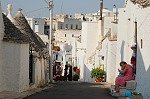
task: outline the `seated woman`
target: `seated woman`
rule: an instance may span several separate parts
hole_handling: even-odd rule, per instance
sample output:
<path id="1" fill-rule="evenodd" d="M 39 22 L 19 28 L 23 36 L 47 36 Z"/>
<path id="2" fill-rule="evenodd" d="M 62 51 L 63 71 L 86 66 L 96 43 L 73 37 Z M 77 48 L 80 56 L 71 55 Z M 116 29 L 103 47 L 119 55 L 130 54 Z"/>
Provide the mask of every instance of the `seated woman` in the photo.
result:
<path id="1" fill-rule="evenodd" d="M 118 76 L 117 78 L 116 76 L 115 85 L 115 92 L 118 93 L 119 91 L 119 86 L 124 87 L 125 87 L 126 81 L 132 80 L 133 78 L 133 70 L 132 66 L 131 66 L 125 62 L 123 60 L 121 63 L 120 61 L 120 65 L 122 69 L 123 70 L 119 70 L 118 68 L 119 73 L 123 73 L 125 75 L 122 77 Z"/>

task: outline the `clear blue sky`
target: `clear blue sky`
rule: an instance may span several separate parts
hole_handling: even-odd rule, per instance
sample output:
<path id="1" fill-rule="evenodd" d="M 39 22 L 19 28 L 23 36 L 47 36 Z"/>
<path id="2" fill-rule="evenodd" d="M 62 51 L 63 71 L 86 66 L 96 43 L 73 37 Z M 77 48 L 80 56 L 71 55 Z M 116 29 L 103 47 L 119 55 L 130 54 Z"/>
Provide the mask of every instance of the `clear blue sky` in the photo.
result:
<path id="1" fill-rule="evenodd" d="M 100 4 L 99 5 L 100 0 L 53 0 L 54 2 L 54 14 L 59 14 L 63 13 L 68 14 L 81 13 L 85 13 L 83 14 L 88 13 L 95 12 L 99 10 Z M 3 11 L 6 12 L 7 4 L 13 4 L 13 14 L 16 13 L 16 12 L 18 8 L 22 8 L 23 9 L 23 13 L 28 16 L 35 17 L 47 17 L 48 15 L 48 9 L 43 7 L 46 7 L 47 5 L 44 0 L 1 0 L 2 6 Z M 110 9 L 112 9 L 113 5 L 116 4 L 118 8 L 119 7 L 122 7 L 124 5 L 124 1 L 126 0 L 103 0 L 104 2 L 104 7 Z"/>

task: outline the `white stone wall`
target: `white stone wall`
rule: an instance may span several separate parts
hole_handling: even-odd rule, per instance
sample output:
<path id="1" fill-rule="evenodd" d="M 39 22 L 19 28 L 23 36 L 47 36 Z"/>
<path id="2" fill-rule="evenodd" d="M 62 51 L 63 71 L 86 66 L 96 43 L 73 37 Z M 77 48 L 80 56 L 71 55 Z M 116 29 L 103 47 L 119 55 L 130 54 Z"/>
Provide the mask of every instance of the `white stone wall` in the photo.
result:
<path id="1" fill-rule="evenodd" d="M 74 42 L 74 38 L 81 35 L 81 31 L 79 30 L 59 30 L 57 31 L 56 31 L 54 35 L 55 35 L 55 41 L 58 42 L 62 42 L 60 41 L 64 42 L 69 43 L 69 44 L 73 42 Z"/>
<path id="2" fill-rule="evenodd" d="M 46 64 L 44 63 L 44 59 L 42 58 L 34 57 L 34 70 L 33 68 L 34 72 L 34 76 L 33 74 L 34 83 L 33 81 L 34 87 L 36 87 L 43 86 L 46 82 Z"/>
<path id="3" fill-rule="evenodd" d="M 116 44 L 117 46 L 117 41 L 109 41 L 107 37 L 103 42 L 102 44 L 102 48 L 99 53 L 100 53 L 100 59 L 99 58 L 100 64 L 103 64 L 104 66 L 104 72 L 105 70 L 107 74 L 106 75 L 106 82 L 111 83 L 113 84 L 114 82 L 114 78 L 117 76 L 115 75 L 116 69 L 116 51 L 117 49 Z M 101 57 L 104 56 L 104 60 L 103 61 Z"/>
<path id="4" fill-rule="evenodd" d="M 42 40 L 46 45 L 49 41 L 48 38 L 48 35 L 42 35 L 38 33 L 37 34 Z"/>
<path id="5" fill-rule="evenodd" d="M 114 83 L 114 78 L 117 76 L 115 75 L 116 65 L 117 65 L 115 61 L 116 61 L 116 41 L 109 41 L 107 45 L 106 46 L 106 57 L 103 58 L 108 58 L 104 60 L 106 60 L 106 68 L 105 66 L 106 70 L 106 74 L 107 72 L 106 76 L 106 78 L 107 76 L 106 81 L 110 83 Z"/>
<path id="6" fill-rule="evenodd" d="M 2 85 L 2 80 L 3 82 L 2 75 L 2 64 L 1 66 L 2 62 L 1 60 L 3 59 L 2 56 L 2 48 L 1 44 L 2 46 L 2 41 L 4 33 L 4 28 L 2 15 L 1 2 L 0 0 L 0 91 L 2 91 L 3 90 Z"/>
<path id="7" fill-rule="evenodd" d="M 98 23 L 99 22 L 83 22 L 82 25 L 83 23 L 82 27 L 81 42 L 84 49 L 85 47 L 86 51 L 86 59 L 88 59 L 94 52 L 95 51 L 98 44 L 99 36 L 98 37 L 99 33 L 98 26 L 99 28 Z"/>
<path id="8" fill-rule="evenodd" d="M 150 69 L 149 71 L 150 64 L 149 60 L 150 56 L 149 49 L 150 48 L 149 43 L 150 43 L 149 39 L 149 35 L 150 27 L 149 29 L 150 23 L 150 7 L 143 8 L 137 5 L 135 5 L 129 0 L 127 3 L 126 7 L 122 9 L 120 9 L 119 14 L 118 35 L 118 43 L 117 41 L 118 46 L 117 51 L 118 49 L 117 60 L 118 58 L 117 64 L 121 59 L 127 61 L 129 64 L 131 55 L 131 51 L 130 47 L 133 42 L 134 38 L 134 31 L 135 27 L 134 26 L 134 22 L 136 19 L 138 27 L 137 26 L 138 40 L 137 47 L 138 45 L 137 54 L 137 75 L 136 73 L 137 89 L 135 89 L 139 92 L 141 92 L 144 97 L 144 99 L 149 99 L 150 95 L 149 93 L 150 91 L 150 75 Z M 121 42 L 123 42 L 125 43 L 121 45 Z M 123 53 L 118 53 L 121 52 Z"/>
<path id="9" fill-rule="evenodd" d="M 137 82 L 137 90 L 141 92 L 144 97 L 144 99 L 149 99 L 150 95 L 149 92 L 150 94 L 150 83 L 147 82 L 150 82 L 150 63 L 149 58 L 150 60 L 150 55 L 149 51 L 150 47 L 149 42 L 150 44 L 149 36 L 150 38 L 150 32 L 149 34 L 150 28 L 149 29 L 150 23 L 150 7 L 147 8 L 143 9 L 140 8 L 136 10 L 136 14 L 138 27 L 138 47 L 137 54 L 138 52 L 137 57 L 137 74 L 136 78 Z M 143 40 L 142 42 L 140 41 Z"/>
<path id="10" fill-rule="evenodd" d="M 81 21 L 77 20 L 79 19 L 69 18 L 64 18 L 63 21 L 57 21 L 53 23 L 55 25 L 56 29 L 57 30 L 62 29 L 64 29 L 71 30 L 69 29 L 78 30 L 82 29 L 82 26 Z M 76 26 L 77 24 L 78 26 L 77 27 L 79 28 L 76 28 Z M 72 24 L 72 29 L 71 27 Z M 66 26 L 67 24 L 67 28 Z"/>
<path id="11" fill-rule="evenodd" d="M 4 52 L 2 54 L 3 60 L 1 60 L 2 62 L 2 71 L 3 69 L 2 76 L 3 76 L 2 83 L 3 90 L 10 91 L 24 91 L 28 89 L 29 83 L 29 78 L 28 74 L 29 68 L 28 69 L 29 65 L 28 61 L 29 57 L 28 55 L 29 53 L 29 45 L 27 44 L 19 44 L 3 42 L 1 46 L 2 46 L 2 50 L 0 51 Z"/>
<path id="12" fill-rule="evenodd" d="M 97 22 L 83 22 L 82 25 L 81 41 L 81 45 L 84 50 L 82 51 L 80 52 L 82 52 L 81 57 L 82 58 L 78 60 L 81 60 L 80 65 L 81 63 L 81 80 L 87 82 L 93 82 L 93 79 L 91 79 L 91 74 L 90 76 L 92 68 L 94 68 L 95 64 L 94 65 L 92 61 L 92 63 L 90 62 L 89 61 L 90 56 L 93 56 L 95 52 L 96 48 L 98 44 L 99 36 L 98 37 L 99 33 L 99 23 Z"/>
<path id="13" fill-rule="evenodd" d="M 130 64 L 130 60 L 132 53 L 132 52 L 131 48 L 130 48 L 133 43 L 134 39 L 134 31 L 130 29 L 134 29 L 134 25 L 133 24 L 135 20 L 133 19 L 131 19 L 130 14 L 125 8 L 121 8 L 120 10 L 119 8 L 119 12 L 118 19 L 119 17 L 118 26 L 117 43 L 117 59 L 116 64 L 119 64 L 116 66 L 119 66 L 116 68 L 120 68 L 119 63 L 122 61 L 126 61 L 129 65 Z M 116 70 L 116 77 L 118 74 L 118 70 Z"/>
<path id="14" fill-rule="evenodd" d="M 20 47 L 21 48 L 20 55 L 20 68 L 19 83 L 19 90 L 20 92 L 25 91 L 29 89 L 29 44 L 21 44 Z"/>

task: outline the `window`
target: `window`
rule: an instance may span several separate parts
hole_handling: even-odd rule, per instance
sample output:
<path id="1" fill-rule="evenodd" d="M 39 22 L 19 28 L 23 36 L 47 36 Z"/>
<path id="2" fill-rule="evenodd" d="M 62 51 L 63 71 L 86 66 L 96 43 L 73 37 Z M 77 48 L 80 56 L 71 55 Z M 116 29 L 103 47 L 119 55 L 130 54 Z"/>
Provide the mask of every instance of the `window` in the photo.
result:
<path id="1" fill-rule="evenodd" d="M 65 36 L 66 38 L 66 33 Z"/>
<path id="2" fill-rule="evenodd" d="M 71 23 L 71 29 L 73 29 L 73 25 Z"/>
<path id="3" fill-rule="evenodd" d="M 78 25 L 76 25 L 76 29 L 78 29 Z"/>
<path id="4" fill-rule="evenodd" d="M 38 25 L 38 21 L 35 21 L 35 25 Z"/>
<path id="5" fill-rule="evenodd" d="M 49 31 L 47 31 L 47 34 L 49 34 Z"/>
<path id="6" fill-rule="evenodd" d="M 53 26 L 53 30 L 55 31 L 56 30 L 56 26 L 54 24 Z"/>
<path id="7" fill-rule="evenodd" d="M 74 34 L 72 34 L 72 37 L 74 37 Z"/>
<path id="8" fill-rule="evenodd" d="M 45 25 L 45 29 L 49 29 L 49 28 L 48 24 L 46 27 Z"/>
<path id="9" fill-rule="evenodd" d="M 141 50 L 143 47 L 143 39 L 141 39 Z"/>
<path id="10" fill-rule="evenodd" d="M 62 23 L 60 26 L 60 29 L 64 28 L 63 27 Z"/>
<path id="11" fill-rule="evenodd" d="M 45 22 L 45 25 L 47 25 L 47 22 Z"/>
<path id="12" fill-rule="evenodd" d="M 68 24 L 66 24 L 66 29 L 68 29 Z"/>

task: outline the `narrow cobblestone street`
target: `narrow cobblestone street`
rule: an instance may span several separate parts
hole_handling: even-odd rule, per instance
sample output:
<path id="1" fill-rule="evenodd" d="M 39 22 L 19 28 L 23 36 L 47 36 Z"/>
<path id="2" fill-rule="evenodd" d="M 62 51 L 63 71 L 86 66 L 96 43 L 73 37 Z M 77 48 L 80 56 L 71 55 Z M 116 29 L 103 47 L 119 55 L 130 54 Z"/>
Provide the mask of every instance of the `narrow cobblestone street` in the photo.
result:
<path id="1" fill-rule="evenodd" d="M 108 89 L 106 88 L 104 88 L 104 86 L 100 84 L 83 83 L 79 82 L 61 82 L 54 84 L 54 86 L 53 87 L 42 91 L 25 98 L 23 99 L 116 99 L 110 95 L 109 94 Z"/>

